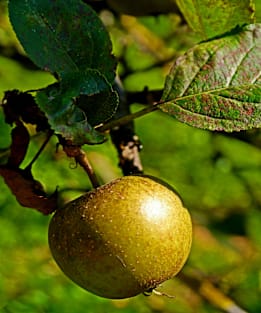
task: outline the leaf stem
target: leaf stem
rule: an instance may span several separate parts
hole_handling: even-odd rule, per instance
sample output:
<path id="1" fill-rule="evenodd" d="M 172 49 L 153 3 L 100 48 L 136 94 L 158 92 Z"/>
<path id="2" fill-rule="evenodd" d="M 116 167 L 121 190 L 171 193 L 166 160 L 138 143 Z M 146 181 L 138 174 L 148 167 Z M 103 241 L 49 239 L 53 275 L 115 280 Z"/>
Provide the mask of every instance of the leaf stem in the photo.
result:
<path id="1" fill-rule="evenodd" d="M 35 155 L 31 161 L 26 167 L 27 170 L 31 169 L 33 164 L 38 158 L 48 143 L 51 138 L 53 134 L 53 131 L 49 131 L 45 140 L 38 151 Z"/>
<path id="2" fill-rule="evenodd" d="M 151 112 L 158 110 L 158 105 L 162 103 L 160 102 L 156 102 L 156 103 L 136 112 L 129 114 L 120 118 L 116 120 L 112 120 L 107 123 L 100 126 L 96 127 L 96 131 L 97 130 L 101 132 L 104 132 L 113 128 L 121 126 L 135 119 L 143 116 Z"/>

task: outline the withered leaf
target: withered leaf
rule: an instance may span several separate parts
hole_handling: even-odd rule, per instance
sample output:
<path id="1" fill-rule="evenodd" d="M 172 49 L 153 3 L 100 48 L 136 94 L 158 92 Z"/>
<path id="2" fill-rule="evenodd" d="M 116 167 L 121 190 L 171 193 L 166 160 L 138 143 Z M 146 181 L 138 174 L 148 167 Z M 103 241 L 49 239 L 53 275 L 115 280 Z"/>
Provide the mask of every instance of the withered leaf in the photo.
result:
<path id="1" fill-rule="evenodd" d="M 18 168 L 25 156 L 29 145 L 30 140 L 30 136 L 28 130 L 21 122 L 16 124 L 18 125 L 13 129 L 11 134 L 12 138 L 12 142 L 10 150 L 11 150 L 10 155 L 8 159 L 8 165 L 14 168 Z"/>
<path id="2" fill-rule="evenodd" d="M 17 168 L 13 168 L 7 165 L 2 165 L 0 168 L 0 173 L 3 177 L 5 182 L 8 186 L 19 203 L 22 206 L 35 209 L 46 215 L 51 213 L 55 211 L 57 207 L 57 192 L 54 192 L 49 198 L 45 193 L 41 184 L 36 180 L 32 176 L 31 172 Z"/>
<path id="3" fill-rule="evenodd" d="M 7 123 L 11 125 L 21 120 L 26 123 L 30 123 L 31 124 L 36 125 L 36 131 L 43 131 L 50 128 L 46 117 L 36 104 L 33 96 L 27 92 L 22 92 L 18 90 L 9 90 L 5 92 L 4 97 L 2 101 L 3 110 L 4 110 L 6 124 Z"/>

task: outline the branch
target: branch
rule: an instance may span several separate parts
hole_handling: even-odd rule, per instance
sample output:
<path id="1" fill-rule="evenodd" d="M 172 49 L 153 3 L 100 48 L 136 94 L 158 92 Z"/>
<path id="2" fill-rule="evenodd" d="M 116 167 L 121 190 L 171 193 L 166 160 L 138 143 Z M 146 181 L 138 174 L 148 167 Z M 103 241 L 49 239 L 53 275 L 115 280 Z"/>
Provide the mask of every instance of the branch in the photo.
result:
<path id="1" fill-rule="evenodd" d="M 203 298 L 216 307 L 222 310 L 227 313 L 248 313 L 243 309 L 230 298 L 226 295 L 208 279 L 197 274 L 195 272 L 191 273 L 184 273 L 184 271 L 178 274 L 177 278 L 183 282 L 190 288 L 200 295 Z"/>
<path id="2" fill-rule="evenodd" d="M 142 148 L 142 146 L 138 136 L 136 134 L 134 128 L 133 118 L 135 114 L 131 114 L 130 111 L 129 104 L 127 100 L 126 95 L 119 81 L 116 81 L 115 88 L 117 90 L 119 97 L 119 106 L 113 120 L 109 123 L 107 125 L 111 129 L 110 134 L 112 141 L 116 148 L 118 152 L 119 160 L 119 165 L 121 168 L 124 175 L 137 174 L 143 173 L 143 169 L 139 153 Z M 106 124 L 102 127 L 103 131 L 106 128 Z"/>
<path id="3" fill-rule="evenodd" d="M 162 89 L 156 90 L 149 90 L 146 86 L 142 91 L 132 92 L 126 92 L 126 94 L 127 102 L 131 104 L 132 103 L 138 103 L 148 105 L 148 104 L 152 105 L 153 103 L 160 102 L 160 101 L 163 91 Z"/>

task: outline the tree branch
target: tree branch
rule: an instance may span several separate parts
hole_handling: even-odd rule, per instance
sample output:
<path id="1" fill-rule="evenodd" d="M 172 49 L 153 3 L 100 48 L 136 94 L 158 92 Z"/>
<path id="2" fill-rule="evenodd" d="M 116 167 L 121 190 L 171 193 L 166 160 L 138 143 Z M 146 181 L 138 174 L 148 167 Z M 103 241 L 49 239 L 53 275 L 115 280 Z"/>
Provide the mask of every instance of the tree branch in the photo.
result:
<path id="1" fill-rule="evenodd" d="M 115 86 L 115 88 L 119 95 L 119 106 L 113 120 L 107 124 L 107 128 L 109 125 L 111 139 L 116 148 L 118 152 L 119 160 L 119 165 L 121 168 L 124 175 L 137 174 L 143 173 L 143 169 L 139 153 L 142 148 L 142 146 L 138 136 L 136 134 L 134 128 L 133 116 L 130 112 L 129 104 L 127 100 L 126 95 L 119 81 L 117 79 Z M 102 127 L 103 131 L 106 128 L 106 124 Z"/>
<path id="2" fill-rule="evenodd" d="M 229 297 L 226 295 L 207 278 L 199 274 L 194 271 L 190 273 L 186 273 L 183 271 L 178 274 L 177 278 L 179 279 L 203 298 L 216 307 L 227 313 L 248 313 L 244 310 Z"/>

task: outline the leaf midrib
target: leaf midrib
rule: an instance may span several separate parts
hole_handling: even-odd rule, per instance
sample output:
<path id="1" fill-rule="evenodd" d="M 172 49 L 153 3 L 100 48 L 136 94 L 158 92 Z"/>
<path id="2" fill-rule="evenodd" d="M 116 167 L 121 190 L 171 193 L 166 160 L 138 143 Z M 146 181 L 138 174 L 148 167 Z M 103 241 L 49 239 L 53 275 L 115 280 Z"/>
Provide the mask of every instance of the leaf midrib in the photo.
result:
<path id="1" fill-rule="evenodd" d="M 43 15 L 35 11 L 36 14 L 46 26 L 49 30 L 54 41 L 57 45 L 59 47 L 59 51 L 61 48 L 63 52 L 64 51 L 66 55 L 70 61 L 71 64 L 75 67 L 76 71 L 80 71 L 79 67 L 78 66 L 73 59 L 69 53 L 68 54 L 67 48 L 63 43 L 62 41 L 58 40 L 57 36 L 55 36 L 56 31 L 53 28 L 48 22 L 48 20 L 42 16 Z"/>
<path id="2" fill-rule="evenodd" d="M 160 104 L 163 105 L 168 102 L 173 101 L 177 102 L 175 101 L 183 100 L 187 98 L 188 99 L 192 97 L 195 97 L 200 96 L 206 94 L 210 94 L 222 91 L 227 90 L 231 88 L 242 88 L 246 89 L 246 87 L 250 87 L 256 84 L 242 84 L 244 85 L 230 86 L 226 86 L 221 88 L 208 90 L 209 91 L 205 91 L 193 94 L 182 96 L 173 99 L 163 100 L 164 101 Z M 261 84 L 257 83 L 256 85 L 260 85 L 260 89 L 261 88 Z M 232 99 L 234 98 L 230 98 L 226 97 L 228 99 Z M 233 99 L 239 101 L 241 100 L 235 99 Z"/>

